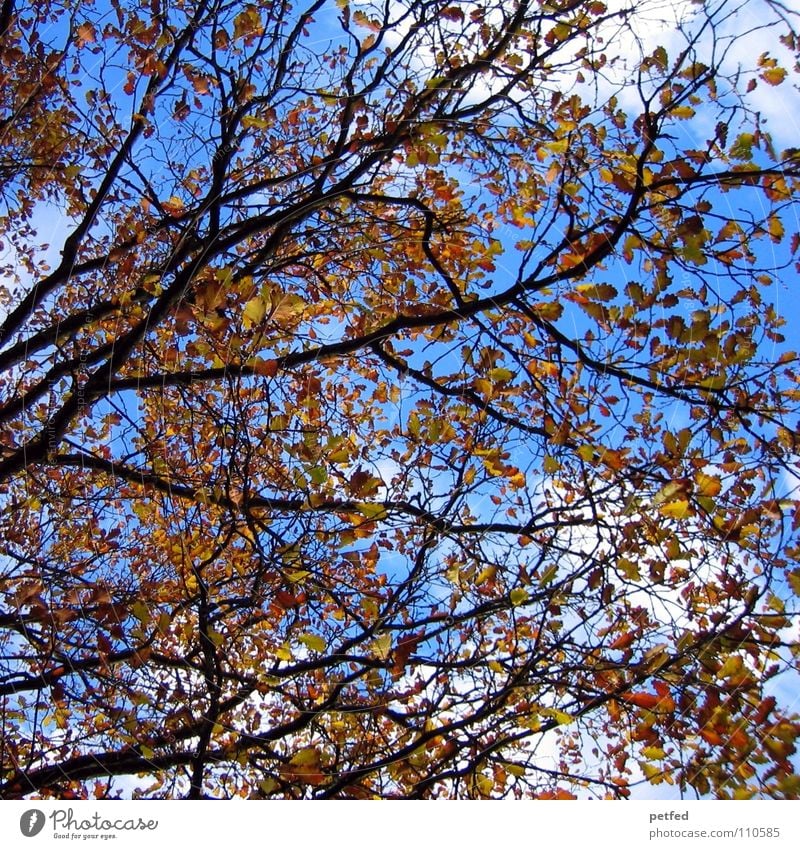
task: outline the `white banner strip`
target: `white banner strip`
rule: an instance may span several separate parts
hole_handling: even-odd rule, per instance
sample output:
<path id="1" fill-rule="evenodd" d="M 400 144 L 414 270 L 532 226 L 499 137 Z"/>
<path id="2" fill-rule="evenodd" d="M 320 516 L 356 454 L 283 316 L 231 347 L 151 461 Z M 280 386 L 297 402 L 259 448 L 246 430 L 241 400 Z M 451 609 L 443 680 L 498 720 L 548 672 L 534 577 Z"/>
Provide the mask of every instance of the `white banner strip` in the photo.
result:
<path id="1" fill-rule="evenodd" d="M 0 844 L 7 849 L 93 841 L 120 847 L 145 846 L 149 849 L 191 846 L 231 849 L 232 845 L 332 849 L 403 849 L 432 846 L 438 849 L 500 846 L 515 849 L 553 845 L 582 846 L 597 849 L 712 847 L 772 847 L 800 847 L 800 804 L 793 802 L 746 801 L 725 803 L 640 801 L 622 802 L 573 801 L 441 802 L 409 802 L 409 807 L 364 801 L 310 803 L 277 801 L 246 804 L 135 801 L 61 802 L 31 800 L 0 803 Z"/>

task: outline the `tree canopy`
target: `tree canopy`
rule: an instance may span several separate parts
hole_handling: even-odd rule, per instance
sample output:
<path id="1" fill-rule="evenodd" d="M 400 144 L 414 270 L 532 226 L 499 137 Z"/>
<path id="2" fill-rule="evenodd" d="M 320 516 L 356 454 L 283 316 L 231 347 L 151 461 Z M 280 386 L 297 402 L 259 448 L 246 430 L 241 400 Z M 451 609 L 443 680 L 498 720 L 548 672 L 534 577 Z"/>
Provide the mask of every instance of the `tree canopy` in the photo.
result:
<path id="1" fill-rule="evenodd" d="M 798 797 L 795 769 L 798 594 L 798 360 L 785 306 L 797 278 L 800 155 L 763 116 L 798 80 L 798 18 L 777 1 L 663 3 L 658 0 L 428 0 L 242 3 L 229 0 L 3 0 L 0 10 L 0 254 L 3 322 L 0 332 L 0 797 L 374 798 L 628 796 L 639 783 L 723 798 Z"/>

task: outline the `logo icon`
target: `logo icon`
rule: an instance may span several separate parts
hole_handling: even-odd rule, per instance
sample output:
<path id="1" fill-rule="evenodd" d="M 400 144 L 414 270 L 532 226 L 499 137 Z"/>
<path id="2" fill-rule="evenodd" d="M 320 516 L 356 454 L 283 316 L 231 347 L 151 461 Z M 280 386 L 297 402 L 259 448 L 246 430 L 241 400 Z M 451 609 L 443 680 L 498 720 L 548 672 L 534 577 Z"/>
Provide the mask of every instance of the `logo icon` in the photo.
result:
<path id="1" fill-rule="evenodd" d="M 22 814 L 20 821 L 20 829 L 23 835 L 29 837 L 33 837 L 39 834 L 42 830 L 45 824 L 46 819 L 45 815 L 41 810 L 35 809 L 30 809 Z"/>

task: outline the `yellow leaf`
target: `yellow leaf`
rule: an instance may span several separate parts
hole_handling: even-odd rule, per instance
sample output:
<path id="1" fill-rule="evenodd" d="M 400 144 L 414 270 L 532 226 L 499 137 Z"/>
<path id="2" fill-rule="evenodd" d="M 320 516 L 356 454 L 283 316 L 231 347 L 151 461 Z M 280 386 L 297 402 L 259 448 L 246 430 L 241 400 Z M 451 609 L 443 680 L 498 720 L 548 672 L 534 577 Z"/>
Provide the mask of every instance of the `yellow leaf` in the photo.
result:
<path id="1" fill-rule="evenodd" d="M 488 376 L 493 382 L 506 382 L 512 379 L 515 373 L 511 369 L 498 367 L 498 368 L 489 369 Z"/>
<path id="2" fill-rule="evenodd" d="M 781 84 L 785 80 L 787 73 L 785 69 L 781 67 L 773 67 L 775 68 L 770 68 L 764 71 L 760 74 L 761 78 L 771 86 L 776 86 Z"/>
<path id="3" fill-rule="evenodd" d="M 264 319 L 266 312 L 266 305 L 264 301 L 260 296 L 256 296 L 245 304 L 243 315 L 245 328 L 248 329 L 255 325 L 259 324 Z"/>
<path id="4" fill-rule="evenodd" d="M 482 795 L 487 796 L 491 793 L 494 787 L 494 782 L 491 777 L 484 775 L 478 775 L 475 779 L 475 784 L 477 788 Z"/>
<path id="5" fill-rule="evenodd" d="M 646 761 L 638 762 L 641 769 L 646 778 L 654 784 L 660 784 L 663 780 L 663 772 L 662 768 L 654 764 L 649 763 Z"/>
<path id="6" fill-rule="evenodd" d="M 290 763 L 295 766 L 306 766 L 311 765 L 318 766 L 320 762 L 320 754 L 314 747 L 308 747 L 298 751 L 291 759 Z"/>
<path id="7" fill-rule="evenodd" d="M 173 217 L 180 217 L 184 211 L 184 205 L 182 200 L 176 196 L 171 196 L 169 200 L 162 202 L 161 206 L 167 214 Z"/>
<path id="8" fill-rule="evenodd" d="M 781 241 L 785 233 L 784 226 L 780 218 L 775 215 L 771 215 L 768 220 L 768 228 L 770 236 L 773 242 L 778 243 Z"/>
<path id="9" fill-rule="evenodd" d="M 554 708 L 545 708 L 540 711 L 541 715 L 554 719 L 558 725 L 566 725 L 570 724 L 575 720 L 572 716 L 565 712 Z"/>
<path id="10" fill-rule="evenodd" d="M 691 514 L 691 504 L 686 500 L 680 499 L 665 503 L 659 506 L 659 512 L 664 516 L 676 519 L 682 519 Z"/>
<path id="11" fill-rule="evenodd" d="M 496 567 L 492 565 L 486 567 L 479 573 L 475 579 L 475 584 L 481 584 L 494 579 L 496 574 Z"/>
<path id="12" fill-rule="evenodd" d="M 663 760 L 666 756 L 664 749 L 656 746 L 648 746 L 642 749 L 642 755 L 649 760 Z"/>
<path id="13" fill-rule="evenodd" d="M 391 635 L 387 632 L 377 637 L 372 643 L 371 647 L 374 654 L 379 660 L 386 660 L 391 653 L 392 645 Z"/>
<path id="14" fill-rule="evenodd" d="M 381 503 L 359 502 L 356 506 L 359 513 L 369 520 L 378 520 L 387 517 L 387 512 Z"/>
<path id="15" fill-rule="evenodd" d="M 267 118 L 251 115 L 244 115 L 241 121 L 242 127 L 247 128 L 267 129 L 272 124 Z"/>
<path id="16" fill-rule="evenodd" d="M 299 641 L 309 649 L 316 652 L 320 653 L 325 651 L 327 644 L 325 640 L 320 636 L 315 634 L 307 633 L 299 636 Z"/>
<path id="17" fill-rule="evenodd" d="M 298 570 L 290 569 L 285 571 L 286 580 L 292 583 L 299 583 L 309 576 L 310 572 L 306 570 Z"/>
<path id="18" fill-rule="evenodd" d="M 268 778 L 259 782 L 258 786 L 262 792 L 266 795 L 268 795 L 279 789 L 280 785 L 274 778 Z"/>
<path id="19" fill-rule="evenodd" d="M 567 138 L 562 138 L 546 144 L 544 147 L 552 153 L 558 155 L 565 153 L 569 146 L 569 142 Z"/>
<path id="20" fill-rule="evenodd" d="M 560 303 L 554 302 L 546 302 L 544 303 L 536 304 L 533 309 L 539 317 L 547 321 L 554 321 L 559 319 L 563 312 L 563 307 Z"/>
<path id="21" fill-rule="evenodd" d="M 697 385 L 702 388 L 714 391 L 724 388 L 727 382 L 726 374 L 722 373 L 720 374 L 710 376 L 700 381 Z"/>
<path id="22" fill-rule="evenodd" d="M 248 4 L 243 11 L 238 14 L 234 19 L 234 39 L 244 38 L 248 42 L 255 36 L 264 33 L 264 27 L 258 11 L 255 6 Z"/>
<path id="23" fill-rule="evenodd" d="M 509 598 L 513 606 L 518 606 L 523 604 L 529 599 L 529 595 L 524 588 L 516 588 L 510 592 Z"/>
<path id="24" fill-rule="evenodd" d="M 720 478 L 701 472 L 697 472 L 695 476 L 695 482 L 698 494 L 707 497 L 716 497 L 720 492 L 722 487 Z"/>

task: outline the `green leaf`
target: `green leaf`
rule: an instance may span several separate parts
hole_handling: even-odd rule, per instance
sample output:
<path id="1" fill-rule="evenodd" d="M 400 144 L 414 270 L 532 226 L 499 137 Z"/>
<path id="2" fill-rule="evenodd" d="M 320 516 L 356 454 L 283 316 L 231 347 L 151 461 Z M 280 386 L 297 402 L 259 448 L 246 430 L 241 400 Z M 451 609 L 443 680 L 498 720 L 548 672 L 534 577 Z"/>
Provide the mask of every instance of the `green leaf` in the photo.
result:
<path id="1" fill-rule="evenodd" d="M 542 586 L 546 586 L 551 583 L 557 574 L 558 566 L 557 564 L 552 564 L 547 568 L 541 576 L 538 583 Z"/>
<path id="2" fill-rule="evenodd" d="M 745 161 L 751 160 L 753 156 L 752 149 L 755 139 L 754 135 L 749 133 L 741 133 L 736 139 L 729 149 L 729 154 L 732 158 Z"/>
<path id="3" fill-rule="evenodd" d="M 143 624 L 147 624 L 151 620 L 152 616 L 150 608 L 144 601 L 140 600 L 133 603 L 130 609 L 132 614 Z"/>

